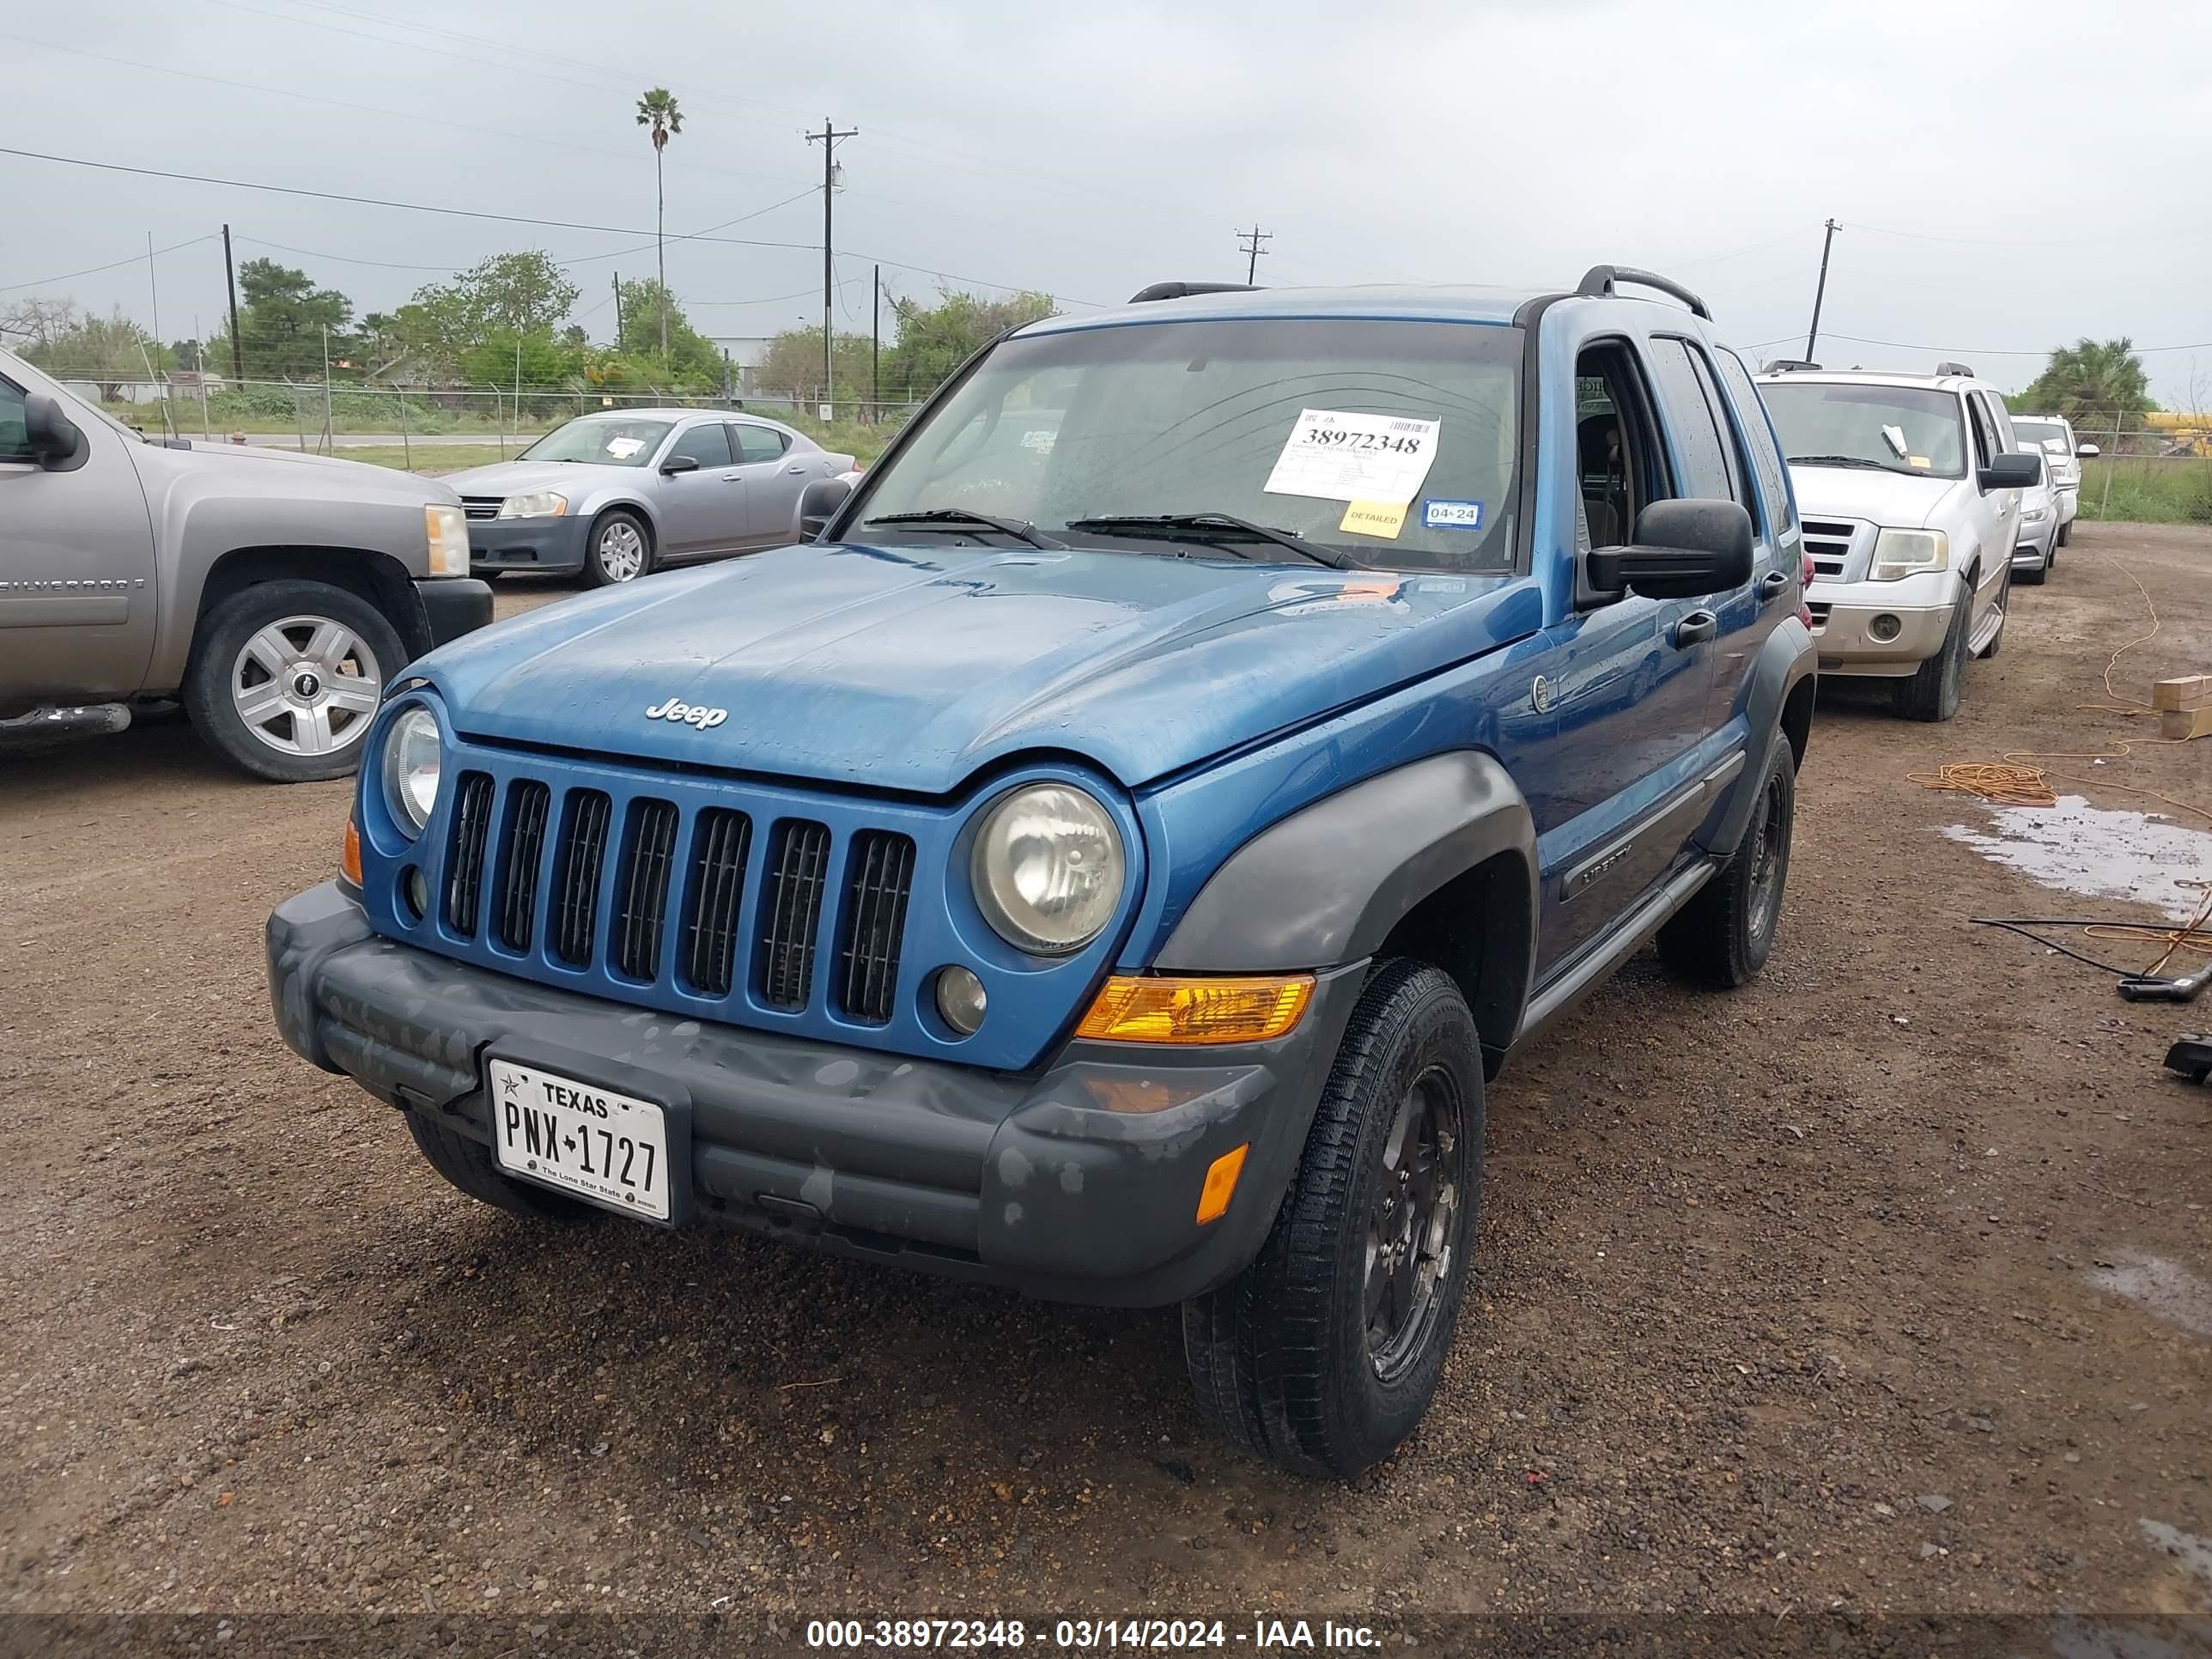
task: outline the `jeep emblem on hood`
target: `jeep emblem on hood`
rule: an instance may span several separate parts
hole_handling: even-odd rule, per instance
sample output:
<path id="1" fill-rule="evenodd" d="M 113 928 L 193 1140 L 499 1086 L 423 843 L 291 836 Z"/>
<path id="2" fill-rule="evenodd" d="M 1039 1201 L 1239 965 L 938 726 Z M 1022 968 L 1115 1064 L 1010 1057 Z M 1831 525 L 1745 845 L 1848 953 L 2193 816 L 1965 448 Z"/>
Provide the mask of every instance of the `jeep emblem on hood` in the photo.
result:
<path id="1" fill-rule="evenodd" d="M 678 699 L 672 698 L 646 710 L 647 719 L 687 724 L 702 730 L 710 729 L 724 723 L 729 716 L 726 708 L 690 705 Z"/>

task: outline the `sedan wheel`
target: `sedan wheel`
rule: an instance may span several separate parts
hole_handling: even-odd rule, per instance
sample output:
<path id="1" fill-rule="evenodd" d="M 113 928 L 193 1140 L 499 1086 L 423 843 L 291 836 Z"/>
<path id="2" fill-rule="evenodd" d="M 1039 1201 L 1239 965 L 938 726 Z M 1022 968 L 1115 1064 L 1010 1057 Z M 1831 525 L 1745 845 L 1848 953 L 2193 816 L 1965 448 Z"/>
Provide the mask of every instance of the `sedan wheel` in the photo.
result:
<path id="1" fill-rule="evenodd" d="M 651 547 L 648 532 L 642 522 L 628 512 L 617 511 L 608 514 L 593 527 L 586 569 L 586 577 L 594 586 L 617 585 L 633 581 L 651 568 Z"/>

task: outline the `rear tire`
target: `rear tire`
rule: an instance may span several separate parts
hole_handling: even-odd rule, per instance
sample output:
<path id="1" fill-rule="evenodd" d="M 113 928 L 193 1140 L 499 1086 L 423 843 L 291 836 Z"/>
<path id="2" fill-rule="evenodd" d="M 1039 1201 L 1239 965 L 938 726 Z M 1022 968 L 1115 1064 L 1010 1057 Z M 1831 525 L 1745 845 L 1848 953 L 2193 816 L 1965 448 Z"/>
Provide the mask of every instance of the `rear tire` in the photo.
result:
<path id="1" fill-rule="evenodd" d="M 615 508 L 602 514 L 590 529 L 583 574 L 592 586 L 619 585 L 637 580 L 653 570 L 654 552 L 651 529 L 641 518 L 629 509 Z"/>
<path id="2" fill-rule="evenodd" d="M 1735 854 L 1661 929 L 1656 940 L 1663 963 L 1680 978 L 1711 988 L 1727 989 L 1741 986 L 1759 975 L 1772 950 L 1784 899 L 1794 823 L 1794 755 L 1786 738 L 1778 735 L 1759 785 L 1753 816 Z"/>
<path id="3" fill-rule="evenodd" d="M 2070 543 L 2071 529 L 2071 520 L 2061 525 L 2057 531 L 2054 545 L 2054 556 L 2051 562 L 2055 563 L 2055 548 L 2067 545 Z"/>
<path id="4" fill-rule="evenodd" d="M 573 1224 L 597 1219 L 598 1211 L 585 1202 L 514 1179 L 501 1170 L 489 1146 L 411 1109 L 404 1113 L 408 1128 L 422 1156 L 450 1184 L 467 1196 L 526 1219 Z"/>
<path id="5" fill-rule="evenodd" d="M 1942 646 L 1909 678 L 1899 682 L 1895 696 L 1896 711 L 1906 718 L 1926 722 L 1947 721 L 1955 716 L 1960 699 L 1966 652 L 1972 591 L 1971 587 L 1954 605 Z"/>
<path id="6" fill-rule="evenodd" d="M 1382 963 L 1369 978 L 1335 1058 L 1298 1167 L 1257 1258 L 1235 1279 L 1182 1304 L 1185 1355 L 1202 1415 L 1230 1442 L 1298 1474 L 1351 1478 L 1389 1455 L 1418 1425 L 1436 1391 L 1462 1300 L 1480 1205 L 1484 1124 L 1483 1069 L 1475 1024 L 1455 982 L 1435 967 L 1405 959 Z"/>
<path id="7" fill-rule="evenodd" d="M 200 622 L 180 698 L 196 730 L 210 746 L 247 772 L 272 781 L 294 782 L 333 779 L 353 772 L 385 684 L 398 677 L 410 658 L 394 627 L 375 605 L 348 589 L 315 580 L 284 579 L 252 585 L 222 602 Z"/>

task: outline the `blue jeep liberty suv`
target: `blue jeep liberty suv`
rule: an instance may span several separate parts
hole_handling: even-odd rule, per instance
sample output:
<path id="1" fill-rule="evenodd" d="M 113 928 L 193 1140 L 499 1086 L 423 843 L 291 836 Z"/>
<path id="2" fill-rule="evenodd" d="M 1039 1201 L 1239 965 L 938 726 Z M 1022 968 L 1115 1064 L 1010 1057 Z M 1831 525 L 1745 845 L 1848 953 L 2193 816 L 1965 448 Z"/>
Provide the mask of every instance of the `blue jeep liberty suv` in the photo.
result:
<path id="1" fill-rule="evenodd" d="M 1234 1443 L 1297 1471 L 1350 1475 L 1410 1434 L 1436 1389 L 1467 1283 L 1483 1173 L 1486 1084 L 1512 1053 L 1649 940 L 1687 978 L 1729 988 L 1758 973 L 1774 942 L 1815 680 L 1791 489 L 1759 398 L 1693 295 L 1651 273 L 1598 266 L 1571 293 L 1510 296 L 1462 289 L 1250 290 L 1163 283 L 1119 310 L 1018 328 L 969 362 L 861 479 L 811 485 L 803 544 L 546 606 L 432 652 L 393 687 L 369 737 L 339 879 L 286 901 L 266 929 L 273 1010 L 289 1046 L 397 1108 L 428 1162 L 464 1193 L 532 1219 L 735 1224 L 831 1252 L 1077 1302 L 1181 1306 L 1187 1361 L 1206 1418 Z"/>

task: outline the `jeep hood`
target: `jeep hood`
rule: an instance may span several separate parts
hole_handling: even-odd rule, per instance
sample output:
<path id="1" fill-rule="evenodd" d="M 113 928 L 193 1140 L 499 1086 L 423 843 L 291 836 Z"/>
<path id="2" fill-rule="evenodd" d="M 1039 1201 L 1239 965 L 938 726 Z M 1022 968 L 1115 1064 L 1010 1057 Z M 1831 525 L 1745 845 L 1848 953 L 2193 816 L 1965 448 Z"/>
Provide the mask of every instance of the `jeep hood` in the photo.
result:
<path id="1" fill-rule="evenodd" d="M 1916 529 L 1928 527 L 1952 492 L 1972 487 L 1970 480 L 1913 477 L 1901 473 L 1792 464 L 1790 470 L 1801 518 L 1859 520 L 1886 526 Z"/>
<path id="2" fill-rule="evenodd" d="M 1534 633 L 1542 616 L 1534 584 L 1509 577 L 1351 572 L 1148 554 L 842 544 L 797 547 L 636 583 L 546 608 L 455 641 L 416 666 L 443 694 L 457 729 L 471 736 L 933 795 L 947 794 L 993 761 L 1024 751 L 1082 755 L 1131 788 Z M 647 716 L 672 700 L 728 716 L 705 728 Z"/>

